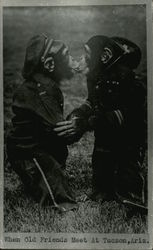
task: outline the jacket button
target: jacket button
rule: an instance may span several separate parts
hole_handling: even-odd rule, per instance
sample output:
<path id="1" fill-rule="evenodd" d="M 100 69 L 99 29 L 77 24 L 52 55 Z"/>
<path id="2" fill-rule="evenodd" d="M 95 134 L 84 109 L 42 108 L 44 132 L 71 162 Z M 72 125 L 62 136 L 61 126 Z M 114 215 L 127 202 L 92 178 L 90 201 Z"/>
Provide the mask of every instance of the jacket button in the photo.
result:
<path id="1" fill-rule="evenodd" d="M 37 83 L 37 87 L 40 87 L 42 85 L 39 83 Z"/>
<path id="2" fill-rule="evenodd" d="M 98 89 L 99 89 L 99 86 L 97 84 L 95 88 Z"/>

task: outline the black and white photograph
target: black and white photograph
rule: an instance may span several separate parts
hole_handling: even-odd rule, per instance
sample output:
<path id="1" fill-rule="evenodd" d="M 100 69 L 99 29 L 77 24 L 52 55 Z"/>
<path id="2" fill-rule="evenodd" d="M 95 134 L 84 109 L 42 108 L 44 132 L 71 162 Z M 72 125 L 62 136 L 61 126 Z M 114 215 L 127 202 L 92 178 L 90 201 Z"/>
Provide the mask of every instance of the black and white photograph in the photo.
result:
<path id="1" fill-rule="evenodd" d="M 3 111 L 3 130 L 2 134 L 4 143 L 2 148 L 3 160 L 2 176 L 3 180 L 3 193 L 2 197 L 3 209 L 2 217 L 3 225 L 3 237 L 2 244 L 3 248 L 76 249 L 112 249 L 116 247 L 124 249 L 150 249 L 151 242 L 152 194 L 152 188 L 151 140 L 149 131 L 150 102 L 149 95 L 152 90 L 151 56 L 152 52 L 150 23 L 151 11 L 151 1 L 128 1 L 123 0 L 95 1 L 68 1 L 22 1 L 5 1 L 2 5 L 2 67 Z"/>

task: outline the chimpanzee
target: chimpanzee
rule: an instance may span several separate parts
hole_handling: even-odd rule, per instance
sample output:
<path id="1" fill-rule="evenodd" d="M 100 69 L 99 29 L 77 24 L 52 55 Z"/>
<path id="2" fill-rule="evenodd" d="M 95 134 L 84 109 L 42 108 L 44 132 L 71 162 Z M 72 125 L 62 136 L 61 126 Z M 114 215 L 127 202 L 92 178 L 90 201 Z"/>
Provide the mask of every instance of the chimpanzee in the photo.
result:
<path id="1" fill-rule="evenodd" d="M 59 137 L 68 138 L 71 142 L 79 140 L 85 131 L 90 130 L 94 130 L 95 140 L 92 158 L 93 178 L 93 192 L 91 196 L 93 199 L 110 200 L 115 199 L 127 201 L 137 204 L 144 204 L 144 179 L 142 175 L 142 165 L 144 157 L 146 138 L 146 123 L 146 113 L 144 108 L 145 94 L 145 88 L 144 83 L 139 80 L 134 71 L 138 66 L 141 60 L 141 50 L 136 44 L 126 38 L 118 37 L 110 37 L 98 35 L 91 38 L 85 45 L 85 52 L 80 61 L 79 70 L 84 73 L 87 77 L 88 98 L 84 104 L 74 110 L 68 117 L 68 121 L 57 123 L 55 130 Z"/>
<path id="2" fill-rule="evenodd" d="M 8 158 L 12 167 L 20 177 L 28 194 L 29 194 L 38 202 L 42 204 L 50 200 L 56 207 L 62 203 L 65 208 L 72 208 L 76 205 L 68 185 L 67 180 L 63 170 L 68 153 L 66 140 L 57 136 L 53 129 L 57 122 L 63 121 L 63 95 L 60 89 L 60 81 L 65 78 L 67 79 L 71 78 L 77 66 L 77 62 L 70 56 L 68 48 L 62 41 L 53 39 L 44 35 L 37 35 L 31 38 L 27 46 L 23 70 L 22 74 L 25 80 L 17 89 L 14 94 L 12 107 L 14 115 L 12 119 L 12 123 L 13 125 L 7 139 L 7 148 Z"/>

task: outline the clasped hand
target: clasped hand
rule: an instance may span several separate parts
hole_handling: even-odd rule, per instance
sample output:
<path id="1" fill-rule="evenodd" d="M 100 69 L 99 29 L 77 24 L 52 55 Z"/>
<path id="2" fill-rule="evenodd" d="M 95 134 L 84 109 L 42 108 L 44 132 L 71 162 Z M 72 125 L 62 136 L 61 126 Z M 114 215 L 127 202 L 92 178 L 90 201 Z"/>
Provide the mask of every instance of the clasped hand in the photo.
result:
<path id="1" fill-rule="evenodd" d="M 70 138 L 70 139 L 74 137 L 76 134 L 77 136 L 78 130 L 77 120 L 80 118 L 76 117 L 74 117 L 70 120 L 66 121 L 62 121 L 57 123 L 55 128 L 54 129 L 54 130 L 58 136 L 63 137 L 67 139 Z"/>

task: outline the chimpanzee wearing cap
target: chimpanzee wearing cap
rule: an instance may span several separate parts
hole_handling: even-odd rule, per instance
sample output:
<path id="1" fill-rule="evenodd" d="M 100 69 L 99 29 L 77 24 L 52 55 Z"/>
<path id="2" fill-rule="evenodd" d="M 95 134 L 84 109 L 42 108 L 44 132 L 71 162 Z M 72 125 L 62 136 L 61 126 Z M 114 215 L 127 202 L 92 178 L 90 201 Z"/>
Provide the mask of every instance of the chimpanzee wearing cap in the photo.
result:
<path id="1" fill-rule="evenodd" d="M 94 130 L 95 139 L 94 148 L 92 159 L 93 175 L 93 199 L 99 198 L 106 200 L 117 198 L 131 201 L 140 204 L 144 204 L 144 180 L 141 171 L 144 156 L 145 134 L 145 114 L 144 109 L 145 91 L 144 84 L 137 79 L 134 71 L 140 63 L 141 57 L 141 52 L 138 46 L 132 42 L 124 38 L 116 37 L 109 38 L 105 36 L 93 36 L 85 45 L 85 54 L 80 61 L 80 71 L 87 75 L 88 99 L 82 106 L 72 112 L 68 117 L 67 129 L 64 122 L 54 130 L 60 135 L 67 137 L 71 141 L 78 140 L 86 130 Z M 73 118 L 73 122 L 70 120 Z"/>
<path id="2" fill-rule="evenodd" d="M 70 78 L 73 74 L 73 69 L 75 69 L 76 63 L 68 53 L 68 49 L 63 42 L 49 38 L 43 35 L 37 35 L 30 40 L 27 47 L 23 71 L 23 76 L 25 80 L 18 88 L 14 94 L 12 107 L 14 115 L 12 122 L 13 126 L 7 140 L 7 148 L 9 160 L 13 168 L 20 177 L 28 193 L 32 195 L 34 199 L 42 204 L 51 198 L 50 200 L 57 206 L 57 202 L 60 203 L 67 202 L 69 208 L 74 208 L 74 201 L 68 186 L 67 180 L 62 169 L 64 167 L 68 152 L 66 140 L 57 136 L 53 129 L 57 122 L 63 121 L 63 96 L 59 87 L 60 85 L 60 80 L 64 78 Z"/>

